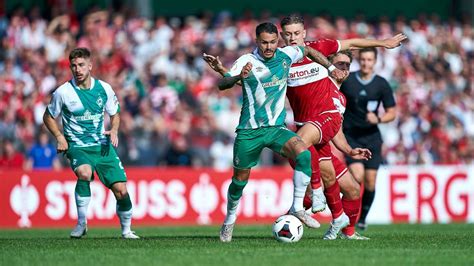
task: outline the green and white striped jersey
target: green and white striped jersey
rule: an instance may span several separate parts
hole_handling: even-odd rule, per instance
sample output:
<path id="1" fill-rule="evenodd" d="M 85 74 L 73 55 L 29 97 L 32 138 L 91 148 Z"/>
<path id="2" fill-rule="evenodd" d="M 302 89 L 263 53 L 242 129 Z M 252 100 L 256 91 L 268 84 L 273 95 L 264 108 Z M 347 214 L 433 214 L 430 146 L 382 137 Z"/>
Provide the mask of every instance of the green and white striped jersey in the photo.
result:
<path id="1" fill-rule="evenodd" d="M 291 65 L 302 59 L 303 55 L 304 47 L 292 46 L 288 46 L 283 48 L 278 48 L 272 58 L 266 59 L 260 56 L 256 48 L 252 54 L 246 54 L 238 58 L 231 68 L 224 76 L 235 76 L 239 75 L 243 67 L 250 61 L 252 65 L 250 76 L 242 81 L 243 98 L 243 102 L 239 124 L 236 129 L 253 129 L 270 126 L 279 126 L 284 125 L 286 114 L 285 105 L 285 101 L 287 86 L 287 79 Z"/>
<path id="2" fill-rule="evenodd" d="M 71 147 L 88 147 L 100 145 L 106 143 L 106 138 L 103 133 L 104 131 L 104 110 L 111 116 L 119 112 L 120 108 L 117 97 L 109 84 L 103 81 L 91 78 L 91 89 L 82 89 L 76 86 L 74 79 L 67 82 L 62 85 L 54 92 L 50 103 L 47 108 L 48 112 L 55 118 L 62 113 L 62 121 L 64 134 L 70 148 Z"/>

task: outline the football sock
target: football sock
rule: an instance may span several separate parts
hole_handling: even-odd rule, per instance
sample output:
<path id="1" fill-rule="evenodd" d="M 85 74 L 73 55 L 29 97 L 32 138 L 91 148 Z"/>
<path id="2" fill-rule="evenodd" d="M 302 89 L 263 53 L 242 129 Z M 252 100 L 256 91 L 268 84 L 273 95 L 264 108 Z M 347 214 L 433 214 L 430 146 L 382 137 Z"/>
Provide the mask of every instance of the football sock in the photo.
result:
<path id="1" fill-rule="evenodd" d="M 343 229 L 342 230 L 343 233 L 349 236 L 353 235 L 355 232 L 355 226 L 359 212 L 360 208 L 360 198 L 353 200 L 349 200 L 344 197 L 342 199 L 342 205 L 344 212 L 349 217 L 349 221 L 350 221 L 349 225 Z"/>
<path id="2" fill-rule="evenodd" d="M 365 223 L 366 217 L 367 216 L 373 202 L 374 201 L 375 191 L 372 191 L 365 189 L 363 193 L 362 201 L 361 214 L 358 222 Z"/>
<path id="3" fill-rule="evenodd" d="M 333 185 L 325 188 L 324 193 L 326 198 L 327 204 L 331 212 L 333 219 L 335 219 L 339 217 L 343 212 L 342 204 L 340 196 L 340 188 L 338 182 L 335 182 Z"/>
<path id="4" fill-rule="evenodd" d="M 307 186 L 309 185 L 311 177 L 311 156 L 310 151 L 306 150 L 297 155 L 295 169 L 293 177 L 294 187 L 293 203 L 291 209 L 292 212 L 296 212 L 304 210 L 303 204 L 303 200 L 306 192 Z"/>
<path id="5" fill-rule="evenodd" d="M 122 234 L 125 234 L 131 231 L 132 206 L 132 202 L 131 201 L 128 192 L 122 199 L 118 199 L 117 202 L 117 206 L 116 211 L 119 218 L 122 230 Z"/>
<path id="6" fill-rule="evenodd" d="M 308 150 L 310 151 L 311 155 L 311 165 L 312 169 L 311 180 L 311 187 L 313 190 L 317 189 L 321 187 L 320 171 L 319 160 L 319 155 L 316 150 L 314 146 L 311 146 Z"/>
<path id="7" fill-rule="evenodd" d="M 227 196 L 227 212 L 226 217 L 224 221 L 224 224 L 234 224 L 237 218 L 237 208 L 244 188 L 248 182 L 247 180 L 243 181 L 240 181 L 232 177 L 232 181 L 229 186 Z"/>
<path id="8" fill-rule="evenodd" d="M 90 181 L 89 181 L 78 179 L 76 184 L 75 191 L 75 199 L 79 224 L 83 224 L 87 223 L 87 209 L 91 198 Z"/>

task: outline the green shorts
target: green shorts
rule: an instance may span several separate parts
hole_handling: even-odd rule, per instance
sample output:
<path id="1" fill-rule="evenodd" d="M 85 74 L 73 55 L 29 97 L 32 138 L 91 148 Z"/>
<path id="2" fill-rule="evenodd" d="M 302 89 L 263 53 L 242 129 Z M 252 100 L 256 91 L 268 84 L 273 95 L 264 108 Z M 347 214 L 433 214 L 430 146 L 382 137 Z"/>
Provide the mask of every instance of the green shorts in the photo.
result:
<path id="1" fill-rule="evenodd" d="M 104 185 L 109 188 L 115 183 L 120 182 L 127 182 L 125 171 L 120 160 L 111 144 L 105 145 L 90 147 L 86 147 L 82 148 L 76 147 L 69 148 L 66 154 L 67 158 L 70 160 L 70 164 L 73 171 L 78 167 L 85 164 L 90 165 L 93 173 L 95 171 Z M 94 177 L 92 174 L 92 181 Z"/>
<path id="2" fill-rule="evenodd" d="M 256 129 L 241 129 L 237 131 L 237 135 L 234 143 L 233 154 L 233 164 L 236 169 L 248 169 L 256 166 L 263 148 L 268 147 L 273 151 L 282 155 L 282 149 L 286 142 L 293 137 L 297 136 L 295 133 L 283 126 L 279 126 L 275 127 L 264 127 Z"/>

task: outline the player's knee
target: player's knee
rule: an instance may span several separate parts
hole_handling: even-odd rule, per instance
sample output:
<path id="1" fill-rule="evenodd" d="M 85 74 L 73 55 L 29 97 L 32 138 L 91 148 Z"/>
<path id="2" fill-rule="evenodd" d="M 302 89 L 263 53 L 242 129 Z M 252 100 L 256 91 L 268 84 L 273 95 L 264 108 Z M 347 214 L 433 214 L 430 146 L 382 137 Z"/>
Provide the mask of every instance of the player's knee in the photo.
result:
<path id="1" fill-rule="evenodd" d="M 90 168 L 86 167 L 84 167 L 76 170 L 76 174 L 78 178 L 78 179 L 87 181 L 91 181 L 92 174 L 92 170 Z"/>
<path id="2" fill-rule="evenodd" d="M 128 192 L 126 186 L 124 182 L 114 183 L 111 189 L 113 192 L 117 200 L 122 199 L 128 196 Z"/>

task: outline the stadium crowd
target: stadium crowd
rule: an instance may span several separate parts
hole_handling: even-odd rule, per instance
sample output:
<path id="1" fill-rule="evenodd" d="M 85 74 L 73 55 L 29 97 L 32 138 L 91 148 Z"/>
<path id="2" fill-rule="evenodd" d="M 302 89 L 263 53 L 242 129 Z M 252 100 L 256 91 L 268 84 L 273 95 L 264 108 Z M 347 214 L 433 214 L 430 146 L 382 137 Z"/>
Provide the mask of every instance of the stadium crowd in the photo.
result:
<path id="1" fill-rule="evenodd" d="M 71 78 L 68 59 L 69 52 L 76 47 L 87 47 L 93 51 L 93 75 L 111 84 L 119 98 L 122 109 L 118 153 L 125 165 L 153 166 L 158 165 L 211 166 L 221 170 L 232 166 L 232 142 L 240 111 L 241 89 L 219 92 L 216 86 L 217 76 L 201 58 L 203 52 L 219 56 L 226 66 L 230 66 L 238 56 L 253 49 L 255 25 L 263 21 L 271 21 L 278 25 L 280 17 L 266 12 L 257 17 L 248 12 L 235 17 L 226 12 L 179 18 L 158 17 L 154 20 L 111 13 L 107 11 L 92 11 L 80 19 L 73 15 L 60 15 L 46 20 L 36 8 L 28 12 L 20 10 L 8 15 L 0 15 L 0 167 L 33 168 L 60 168 L 68 163 L 62 156 L 56 156 L 54 139 L 47 135 L 42 122 L 42 115 L 55 88 Z M 330 38 L 342 39 L 362 37 L 367 38 L 387 38 L 399 32 L 405 33 L 409 39 L 400 49 L 380 50 L 376 72 L 390 81 L 399 109 L 397 121 L 380 127 L 385 140 L 384 153 L 388 164 L 450 164 L 473 163 L 474 157 L 474 28 L 469 24 L 454 20 L 442 21 L 435 15 L 431 16 L 420 15 L 417 19 L 409 20 L 401 16 L 392 21 L 384 17 L 369 22 L 362 15 L 350 20 L 340 17 L 306 16 L 307 39 Z M 264 154 L 260 164 L 266 165 L 287 163 L 269 152 Z M 292 123 L 291 110 L 288 116 L 288 125 Z M 352 70 L 358 70 L 356 61 Z"/>

